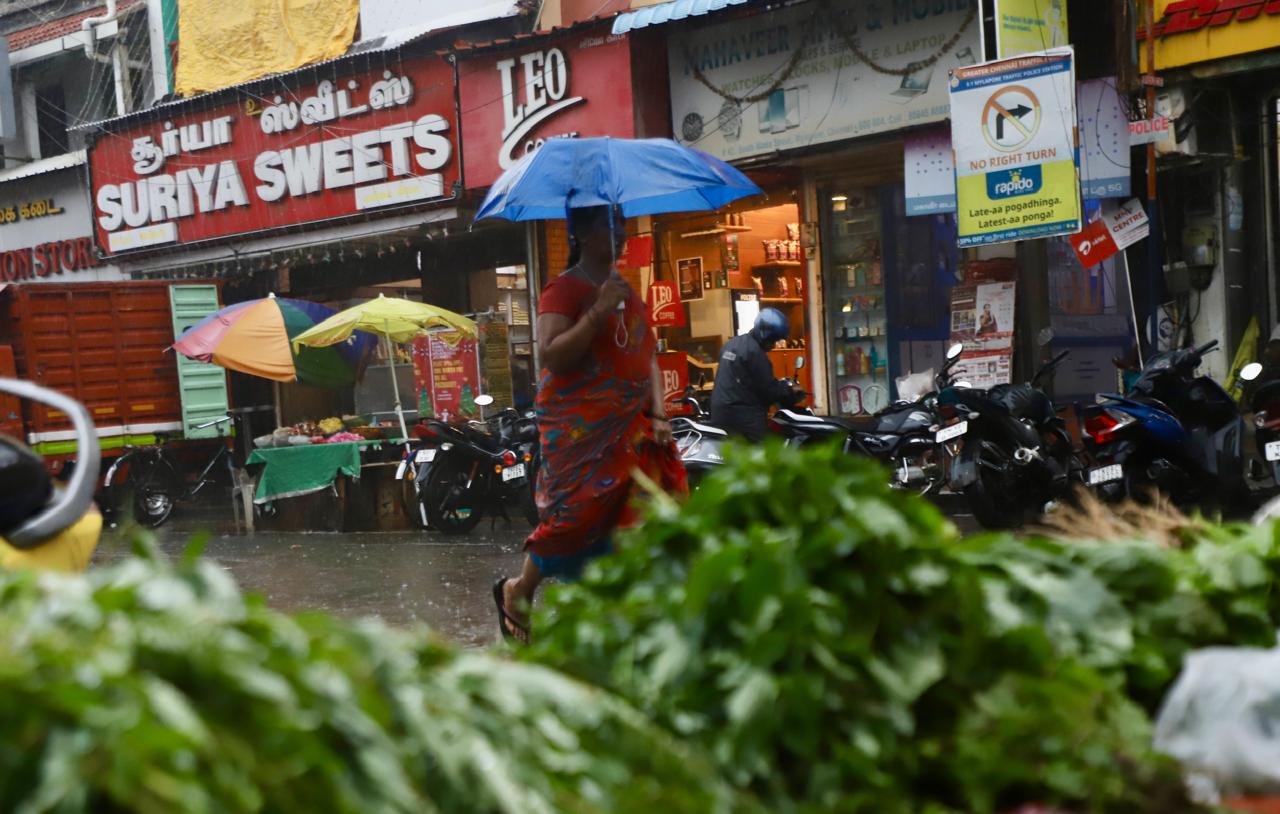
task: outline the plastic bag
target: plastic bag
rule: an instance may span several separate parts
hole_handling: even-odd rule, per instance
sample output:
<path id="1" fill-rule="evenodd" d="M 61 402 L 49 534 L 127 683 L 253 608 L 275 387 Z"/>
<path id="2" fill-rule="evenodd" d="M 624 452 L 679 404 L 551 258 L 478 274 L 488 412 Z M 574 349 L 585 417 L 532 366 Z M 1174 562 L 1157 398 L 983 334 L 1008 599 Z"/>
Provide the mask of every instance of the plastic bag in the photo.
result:
<path id="1" fill-rule="evenodd" d="M 1177 759 L 1187 772 L 1189 785 L 1201 802 L 1216 803 L 1215 797 L 1231 794 L 1280 792 L 1280 649 L 1210 648 L 1188 654 L 1181 674 L 1166 697 L 1156 722 L 1154 748 Z"/>
<path id="2" fill-rule="evenodd" d="M 901 400 L 914 402 L 933 389 L 935 371 L 931 368 L 919 373 L 909 373 L 896 379 L 898 396 Z"/>

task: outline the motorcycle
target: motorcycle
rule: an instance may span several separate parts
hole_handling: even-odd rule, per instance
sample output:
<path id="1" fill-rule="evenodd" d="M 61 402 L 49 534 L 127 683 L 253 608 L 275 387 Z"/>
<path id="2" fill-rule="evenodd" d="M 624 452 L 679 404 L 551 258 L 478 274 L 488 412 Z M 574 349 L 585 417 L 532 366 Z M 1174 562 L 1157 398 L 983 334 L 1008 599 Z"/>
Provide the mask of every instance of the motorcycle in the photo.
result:
<path id="1" fill-rule="evenodd" d="M 73 572 L 85 570 L 99 540 L 103 519 L 92 503 L 101 462 L 99 442 L 89 412 L 75 400 L 25 381 L 0 378 L 0 392 L 42 403 L 67 415 L 73 424 L 79 457 L 65 487 L 53 487 L 41 458 L 19 442 L 7 439 L 0 447 L 0 483 L 6 499 L 6 512 L 0 530 L 0 567 L 10 570 L 24 568 Z"/>
<path id="2" fill-rule="evenodd" d="M 423 457 L 429 466 L 419 494 L 420 510 L 430 527 L 447 534 L 465 534 L 472 531 L 486 513 L 508 519 L 505 506 L 515 503 L 532 526 L 538 523 L 538 514 L 535 499 L 536 474 L 540 461 L 537 425 L 531 413 L 522 416 L 510 407 L 486 421 L 474 421 L 460 426 L 433 420 L 426 422 L 424 435 L 436 444 L 434 453 Z M 475 398 L 477 406 L 486 407 L 493 403 L 492 396 L 482 395 Z"/>
<path id="3" fill-rule="evenodd" d="M 986 528 L 1018 527 L 1030 512 L 1040 513 L 1051 502 L 1069 494 L 1071 482 L 1080 469 L 1071 439 L 1049 396 L 1041 390 L 1041 383 L 1070 353 L 1064 350 L 1040 367 L 1028 384 L 1002 384 L 985 390 L 958 383 L 942 389 L 936 397 L 941 424 L 934 437 L 949 462 L 949 488 L 964 495 L 973 517 Z"/>
<path id="4" fill-rule="evenodd" d="M 863 455 L 877 460 L 891 467 L 893 487 L 914 490 L 926 495 L 942 483 L 942 473 L 935 435 L 937 428 L 936 403 L 937 393 L 952 384 L 951 371 L 958 362 L 964 346 L 956 343 L 948 349 L 945 363 L 934 378 L 935 390 L 912 400 L 900 400 L 868 417 L 849 418 L 829 416 L 815 416 L 808 411 L 779 410 L 774 419 L 775 428 L 791 443 L 799 445 L 843 436 L 843 449 L 846 453 Z"/>
<path id="5" fill-rule="evenodd" d="M 1271 469 L 1273 479 L 1276 485 L 1280 486 L 1280 380 L 1265 382 L 1250 397 L 1250 408 L 1254 416 L 1257 449 Z M 1246 370 L 1241 370 L 1242 377 Z"/>
<path id="6" fill-rule="evenodd" d="M 1217 339 L 1200 346 L 1164 352 L 1151 357 L 1126 395 L 1106 394 L 1086 418 L 1085 431 L 1093 447 L 1096 465 L 1088 473 L 1086 482 L 1105 499 L 1145 499 L 1153 489 L 1166 493 L 1178 506 L 1213 504 L 1247 506 L 1252 500 L 1245 475 L 1243 447 L 1245 425 L 1235 401 L 1212 377 L 1194 375 L 1205 355 L 1218 347 Z M 1249 382 L 1261 373 L 1261 365 L 1253 363 L 1242 369 L 1240 377 Z"/>

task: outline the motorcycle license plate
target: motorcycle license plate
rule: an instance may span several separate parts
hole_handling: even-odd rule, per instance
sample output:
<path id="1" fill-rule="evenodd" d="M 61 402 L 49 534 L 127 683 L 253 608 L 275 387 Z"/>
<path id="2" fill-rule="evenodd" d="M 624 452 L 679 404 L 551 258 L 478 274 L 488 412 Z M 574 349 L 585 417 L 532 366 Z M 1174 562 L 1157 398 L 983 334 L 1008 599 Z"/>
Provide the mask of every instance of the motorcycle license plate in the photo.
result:
<path id="1" fill-rule="evenodd" d="M 938 430 L 935 437 L 936 443 L 941 443 L 961 436 L 967 433 L 968 421 L 961 421 L 953 425 Z"/>
<path id="2" fill-rule="evenodd" d="M 423 449 L 417 451 L 415 454 L 415 462 L 420 464 L 432 462 L 436 455 L 436 449 Z"/>
<path id="3" fill-rule="evenodd" d="M 525 464 L 518 464 L 518 465 L 504 469 L 502 473 L 502 479 L 504 483 L 513 480 L 524 478 L 526 474 Z"/>
<path id="4" fill-rule="evenodd" d="M 1265 459 L 1269 462 L 1280 460 L 1280 441 L 1273 441 L 1264 445 L 1264 453 Z"/>
<path id="5" fill-rule="evenodd" d="M 1122 466 L 1118 464 L 1099 467 L 1089 471 L 1088 478 L 1089 485 L 1094 486 L 1120 480 L 1123 476 L 1123 470 Z"/>

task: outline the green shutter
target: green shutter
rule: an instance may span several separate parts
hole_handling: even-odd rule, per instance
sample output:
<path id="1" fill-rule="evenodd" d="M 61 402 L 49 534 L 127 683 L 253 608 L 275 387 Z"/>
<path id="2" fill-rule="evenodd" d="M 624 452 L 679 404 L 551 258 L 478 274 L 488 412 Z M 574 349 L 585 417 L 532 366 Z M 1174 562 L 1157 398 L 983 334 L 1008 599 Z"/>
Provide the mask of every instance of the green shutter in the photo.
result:
<path id="1" fill-rule="evenodd" d="M 197 425 L 225 415 L 229 406 L 228 401 L 225 369 L 215 365 L 191 360 L 175 352 L 181 399 L 184 434 L 187 439 L 212 438 L 221 434 L 230 434 L 231 426 L 227 423 L 203 429 L 193 429 Z M 170 287 L 170 298 L 175 340 L 184 331 L 218 309 L 218 288 L 213 285 L 175 285 Z"/>

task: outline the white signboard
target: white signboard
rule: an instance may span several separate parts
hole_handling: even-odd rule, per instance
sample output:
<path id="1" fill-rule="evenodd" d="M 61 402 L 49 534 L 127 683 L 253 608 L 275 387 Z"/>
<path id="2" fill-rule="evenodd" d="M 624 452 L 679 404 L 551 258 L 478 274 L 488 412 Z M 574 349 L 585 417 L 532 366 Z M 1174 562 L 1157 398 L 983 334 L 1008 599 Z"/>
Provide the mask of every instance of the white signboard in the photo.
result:
<path id="1" fill-rule="evenodd" d="M 1169 117 L 1159 116 L 1152 119 L 1141 120 L 1128 123 L 1129 143 L 1134 146 L 1165 141 L 1169 139 L 1171 134 Z"/>
<path id="2" fill-rule="evenodd" d="M 941 121 L 948 117 L 947 78 L 950 68 L 975 64 L 981 57 L 981 27 L 972 0 L 934 0 L 926 3 L 889 2 L 846 4 L 806 3 L 760 15 L 699 28 L 679 28 L 671 33 L 668 49 L 673 123 L 677 140 L 723 158 L 734 159 Z M 901 73 L 884 73 L 874 69 L 867 61 L 882 69 Z"/>
<path id="3" fill-rule="evenodd" d="M 1080 82 L 1077 86 L 1077 104 L 1080 145 L 1080 169 L 1082 197 L 1087 199 L 1118 198 L 1131 195 L 1130 140 L 1125 107 L 1120 100 L 1114 77 Z"/>
<path id="4" fill-rule="evenodd" d="M 958 216 L 958 246 L 970 246 L 1079 232 L 1081 223 L 1079 178 L 1076 162 L 1075 87 L 1072 49 L 1064 48 L 952 71 L 951 83 L 952 138 L 956 161 Z"/>

